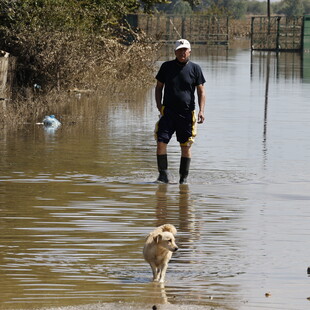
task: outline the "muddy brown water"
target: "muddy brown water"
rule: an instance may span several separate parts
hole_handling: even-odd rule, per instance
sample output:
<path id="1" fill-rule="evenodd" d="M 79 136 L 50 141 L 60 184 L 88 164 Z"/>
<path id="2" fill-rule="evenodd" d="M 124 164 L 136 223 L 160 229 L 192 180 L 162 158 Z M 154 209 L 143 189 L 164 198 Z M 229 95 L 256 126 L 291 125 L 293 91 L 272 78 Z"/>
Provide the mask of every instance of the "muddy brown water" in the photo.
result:
<path id="1" fill-rule="evenodd" d="M 310 262 L 310 91 L 309 61 L 298 54 L 252 53 L 248 50 L 219 50 L 194 50 L 192 56 L 202 67 L 206 77 L 207 103 L 205 124 L 199 126 L 188 185 L 161 185 L 153 183 L 157 176 L 153 129 L 158 116 L 155 107 L 153 88 L 146 90 L 137 99 L 119 101 L 112 97 L 108 105 L 101 104 L 99 98 L 76 98 L 76 107 L 56 114 L 64 124 L 54 132 L 45 131 L 40 125 L 30 124 L 15 133 L 2 131 L 0 145 L 0 309 L 37 309 L 49 307 L 53 309 L 151 309 L 154 304 L 160 309 L 287 309 L 310 309 L 310 279 L 306 273 Z M 177 226 L 179 251 L 174 254 L 167 272 L 165 285 L 151 283 L 151 270 L 142 258 L 142 249 L 145 235 L 154 227 L 164 223 L 171 223 Z M 180 148 L 174 140 L 169 147 L 169 166 L 173 180 L 177 181 Z M 73 112 L 84 104 L 83 116 Z"/>

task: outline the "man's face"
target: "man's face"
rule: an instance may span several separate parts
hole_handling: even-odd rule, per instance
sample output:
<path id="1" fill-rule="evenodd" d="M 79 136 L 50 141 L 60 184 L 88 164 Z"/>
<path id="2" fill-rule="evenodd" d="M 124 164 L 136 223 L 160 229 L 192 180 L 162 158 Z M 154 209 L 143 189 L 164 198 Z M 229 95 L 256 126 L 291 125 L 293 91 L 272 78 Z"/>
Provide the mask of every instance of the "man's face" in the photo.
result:
<path id="1" fill-rule="evenodd" d="M 181 48 L 175 51 L 175 53 L 176 57 L 178 61 L 183 63 L 187 62 L 191 52 L 188 48 Z"/>

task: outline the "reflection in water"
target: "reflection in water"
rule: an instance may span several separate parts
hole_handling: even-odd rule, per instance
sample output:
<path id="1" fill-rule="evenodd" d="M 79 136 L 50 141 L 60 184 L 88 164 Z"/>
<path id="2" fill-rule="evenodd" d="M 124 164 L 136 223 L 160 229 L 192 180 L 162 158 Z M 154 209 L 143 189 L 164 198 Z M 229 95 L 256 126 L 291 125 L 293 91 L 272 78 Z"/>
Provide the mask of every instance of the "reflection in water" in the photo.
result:
<path id="1" fill-rule="evenodd" d="M 303 52 L 301 56 L 302 58 L 302 77 L 304 82 L 310 83 L 310 53 L 308 50 L 307 52 Z"/>
<path id="2" fill-rule="evenodd" d="M 308 309 L 308 278 L 306 274 L 310 253 L 307 245 L 310 235 L 309 225 L 310 143 L 309 111 L 310 87 L 300 75 L 297 55 L 251 54 L 249 50 L 225 50 L 214 53 L 193 52 L 193 56 L 203 69 L 207 79 L 206 87 L 208 96 L 206 125 L 198 127 L 199 132 L 193 151 L 192 167 L 188 185 L 154 184 L 157 175 L 153 127 L 157 117 L 153 89 L 134 98 L 73 98 L 60 112 L 62 125 L 54 135 L 47 135 L 42 128 L 31 124 L 16 133 L 0 132 L 0 309 L 30 309 L 52 306 L 62 309 L 67 305 L 77 309 L 149 309 L 156 304 L 164 304 L 162 309 L 207 309 L 211 308 L 228 310 L 271 309 Z M 165 286 L 152 283 L 150 268 L 143 258 L 142 251 L 145 237 L 151 228 L 169 222 L 178 228 L 177 242 L 180 248 L 173 256 L 168 268 Z M 178 144 L 173 142 L 170 146 L 171 174 L 178 170 L 179 150 Z M 270 298 L 265 297 L 266 292 L 272 293 Z M 262 155 L 262 139 L 265 148 Z"/>
<path id="3" fill-rule="evenodd" d="M 193 235 L 197 235 L 199 233 L 195 230 L 199 228 L 195 226 L 195 213 L 194 209 L 193 204 L 190 200 L 190 192 L 189 185 L 185 184 L 183 185 L 179 185 L 179 228 L 184 232 L 189 232 Z"/>
<path id="4" fill-rule="evenodd" d="M 266 161 L 268 157 L 268 149 L 267 132 L 268 126 L 272 120 L 268 120 L 268 109 L 274 109 L 274 106 L 269 108 L 269 102 L 272 101 L 273 105 L 277 104 L 273 99 L 274 89 L 270 89 L 270 79 L 273 79 L 272 82 L 273 87 L 278 87 L 274 83 L 278 84 L 276 80 L 283 78 L 286 84 L 294 83 L 298 84 L 302 81 L 306 81 L 303 73 L 307 67 L 307 63 L 303 59 L 304 55 L 300 53 L 284 53 L 253 51 L 251 54 L 251 66 L 250 73 L 252 81 L 254 82 L 258 79 L 264 82 L 265 85 L 264 90 L 264 104 L 263 135 L 263 152 L 264 166 L 266 165 Z M 285 96 L 289 89 L 281 89 L 281 95 Z M 291 100 L 298 104 L 298 98 L 292 99 Z"/>
<path id="5" fill-rule="evenodd" d="M 50 136 L 54 135 L 59 128 L 60 127 L 44 127 L 44 130 L 48 137 L 50 134 Z"/>
<path id="6" fill-rule="evenodd" d="M 170 303 L 168 300 L 168 299 L 166 292 L 165 285 L 166 284 L 157 282 L 152 282 L 148 285 L 150 285 L 150 290 L 149 288 L 150 296 L 149 298 L 153 301 L 151 302 L 154 304 L 166 304 Z"/>
<path id="7" fill-rule="evenodd" d="M 177 201 L 174 201 L 174 197 L 169 196 L 168 187 L 166 184 L 159 184 L 156 193 L 157 204 L 156 211 L 156 220 L 157 218 L 156 227 L 170 222 L 176 226 L 179 231 L 183 232 L 183 236 L 179 237 L 181 243 L 190 243 L 197 239 L 197 236 L 199 236 L 199 227 L 195 220 L 195 211 L 190 198 L 190 192 L 189 185 L 187 184 L 178 185 L 179 191 Z M 168 210 L 170 205 L 172 206 L 176 205 L 176 208 Z M 178 214 L 174 214 L 176 210 Z"/>
<path id="8" fill-rule="evenodd" d="M 234 293 L 239 288 L 229 284 L 223 279 L 233 277 L 242 272 L 238 267 L 236 271 L 231 264 L 232 263 L 223 258 L 221 262 L 213 261 L 217 255 L 218 251 L 233 252 L 236 259 L 238 256 L 238 246 L 235 242 L 234 237 L 223 227 L 217 225 L 223 221 L 232 221 L 230 225 L 235 225 L 238 220 L 240 210 L 230 210 L 230 206 L 221 203 L 222 197 L 214 197 L 218 201 L 207 204 L 203 200 L 199 202 L 198 198 L 193 199 L 190 185 L 185 184 L 181 185 L 177 185 L 178 192 L 174 192 L 170 190 L 171 185 L 163 184 L 159 184 L 156 193 L 157 204 L 156 213 L 156 226 L 166 223 L 172 223 L 178 228 L 177 241 L 179 247 L 179 251 L 173 255 L 166 276 L 168 283 L 166 287 L 168 302 L 177 301 L 177 300 L 189 303 L 195 300 L 195 304 L 203 303 L 218 307 L 223 301 L 225 304 L 225 309 L 236 309 L 232 304 L 235 302 Z M 213 299 L 213 285 L 218 286 L 214 277 L 219 276 L 223 281 L 219 286 L 222 292 L 225 292 L 225 300 Z M 182 282 L 184 280 L 191 283 L 188 287 L 184 288 Z M 183 296 L 173 297 L 172 294 L 176 294 L 176 288 Z M 225 235 L 227 239 L 225 241 L 220 237 Z M 209 199 L 213 202 L 213 197 Z M 231 308 L 227 305 L 230 304 Z"/>
<path id="9" fill-rule="evenodd" d="M 278 78 L 282 78 L 290 80 L 298 80 L 302 79 L 303 75 L 303 55 L 300 53 L 295 52 L 295 53 L 286 52 L 282 53 L 262 51 L 251 51 L 251 74 L 252 78 L 255 77 L 262 78 L 266 77 L 266 71 L 267 69 L 271 70 L 273 77 Z M 266 62 L 269 62 L 269 66 L 266 66 Z"/>
<path id="10" fill-rule="evenodd" d="M 266 159 L 267 149 L 267 125 L 268 109 L 268 105 L 269 87 L 270 69 L 270 53 L 268 53 L 267 56 L 267 60 L 266 67 L 267 65 L 266 72 L 266 78 L 265 95 L 264 114 L 264 121 L 263 140 L 263 149 L 264 159 Z"/>
<path id="11" fill-rule="evenodd" d="M 2 223 L 1 228 L 2 248 L 0 263 L 3 275 L 0 281 L 2 301 L 7 309 L 21 306 L 26 301 L 34 305 L 53 305 L 53 297 L 65 301 L 70 298 L 72 304 L 102 300 L 111 302 L 119 300 L 154 303 L 208 303 L 209 298 L 204 292 L 207 278 L 211 286 L 208 290 L 211 294 L 213 284 L 217 287 L 218 275 L 222 278 L 221 290 L 228 294 L 223 302 L 233 302 L 234 298 L 229 296 L 234 288 L 223 281 L 227 276 L 226 271 L 231 276 L 234 271 L 228 271 L 226 259 L 225 268 L 214 273 L 201 269 L 205 264 L 206 240 L 198 236 L 191 214 L 198 211 L 188 211 L 192 202 L 188 202 L 189 190 L 186 185 L 171 188 L 153 185 L 135 186 L 124 184 L 74 184 L 71 179 L 67 185 L 61 181 L 47 186 L 48 191 L 44 191 L 44 180 L 31 185 L 36 197 L 28 197 L 27 201 L 15 200 L 16 207 L 2 208 Z M 168 270 L 168 276 L 166 287 L 152 283 L 149 267 L 144 262 L 142 256 L 143 237 L 156 222 L 154 190 L 157 198 L 160 191 L 160 203 L 166 202 L 165 220 L 161 214 L 162 221 L 177 224 L 182 252 L 172 260 Z M 19 183 L 6 183 L 6 193 L 18 186 L 20 193 L 27 193 L 27 180 Z M 211 227 L 214 219 L 223 216 L 228 210 L 211 211 L 215 206 L 210 206 L 208 220 Z M 213 235 L 211 230 L 208 239 L 218 239 L 220 248 L 222 243 L 217 234 Z M 184 286 L 184 281 L 194 281 L 190 286 Z M 213 249 L 215 255 L 218 246 L 214 244 Z M 202 234 L 209 230 L 208 225 Z M 211 303 L 222 303 L 218 300 Z"/>
<path id="12" fill-rule="evenodd" d="M 163 184 L 159 184 L 156 193 L 157 201 L 156 216 L 157 220 L 156 227 L 161 225 L 166 224 L 167 220 L 168 220 L 167 211 L 167 185 Z"/>
<path id="13" fill-rule="evenodd" d="M 179 216 L 177 217 L 173 214 L 169 214 L 169 210 L 166 209 L 169 204 L 167 194 L 168 189 L 166 184 L 159 184 L 156 193 L 157 203 L 157 207 L 156 211 L 157 222 L 156 227 L 167 223 L 171 219 L 176 220 L 178 217 L 180 222 L 178 226 L 188 230 L 188 224 L 191 220 L 189 209 L 190 208 L 189 195 L 189 188 L 187 184 L 179 185 L 179 194 L 178 198 Z"/>
<path id="14" fill-rule="evenodd" d="M 159 226 L 170 222 L 174 224 L 183 234 L 180 238 L 180 243 L 190 243 L 197 239 L 200 234 L 199 231 L 199 225 L 195 218 L 195 213 L 193 202 L 190 197 L 190 192 L 189 185 L 187 184 L 178 185 L 179 191 L 177 201 L 174 201 L 174 197 L 169 196 L 168 187 L 166 184 L 159 184 L 156 193 L 157 204 L 156 213 L 156 217 L 157 221 L 156 226 Z M 176 205 L 176 209 L 174 208 L 169 211 L 169 205 Z M 176 210 L 178 214 L 174 214 Z"/>

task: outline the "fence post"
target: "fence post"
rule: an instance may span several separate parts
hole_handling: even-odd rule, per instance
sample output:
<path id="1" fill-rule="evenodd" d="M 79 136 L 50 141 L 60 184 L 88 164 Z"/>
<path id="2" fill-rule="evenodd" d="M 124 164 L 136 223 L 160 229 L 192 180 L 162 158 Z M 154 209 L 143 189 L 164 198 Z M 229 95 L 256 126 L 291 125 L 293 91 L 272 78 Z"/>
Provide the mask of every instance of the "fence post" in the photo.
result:
<path id="1" fill-rule="evenodd" d="M 227 34 L 226 39 L 228 43 L 229 41 L 229 16 L 227 16 L 226 21 L 226 32 Z"/>
<path id="2" fill-rule="evenodd" d="M 0 50 L 0 100 L 4 100 L 4 101 L 10 98 L 12 80 L 11 75 L 12 77 L 13 63 L 9 61 L 11 60 L 10 55 L 9 53 L 4 51 Z"/>
<path id="3" fill-rule="evenodd" d="M 302 29 L 301 33 L 302 31 L 301 44 L 301 49 L 303 52 L 304 48 L 304 34 L 305 20 L 305 16 L 304 14 L 302 21 Z"/>
<path id="4" fill-rule="evenodd" d="M 15 70 L 15 66 L 16 60 L 14 57 L 10 57 L 10 53 L 0 50 L 0 104 L 2 101 L 3 112 L 5 116 L 6 111 L 6 107 L 7 101 L 11 99 L 12 95 L 12 88 Z"/>
<path id="5" fill-rule="evenodd" d="M 253 39 L 254 31 L 254 25 L 255 17 L 251 17 L 251 44 L 250 42 L 252 51 L 254 48 L 254 43 L 253 45 L 254 41 Z"/>
<path id="6" fill-rule="evenodd" d="M 279 43 L 280 41 L 280 22 L 281 18 L 280 15 L 277 19 L 277 29 L 276 44 L 276 51 L 280 51 L 278 50 L 282 48 L 281 47 Z"/>

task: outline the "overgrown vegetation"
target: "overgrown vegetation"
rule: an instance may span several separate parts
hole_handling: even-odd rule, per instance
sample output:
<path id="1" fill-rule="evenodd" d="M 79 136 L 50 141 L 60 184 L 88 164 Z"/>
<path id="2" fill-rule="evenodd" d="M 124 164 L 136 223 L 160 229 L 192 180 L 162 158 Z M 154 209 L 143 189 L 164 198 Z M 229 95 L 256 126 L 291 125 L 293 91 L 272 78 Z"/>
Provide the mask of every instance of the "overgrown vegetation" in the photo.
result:
<path id="1" fill-rule="evenodd" d="M 130 77 L 136 60 L 139 69 L 143 69 L 143 64 L 149 70 L 150 50 L 144 35 L 131 32 L 123 18 L 125 14 L 138 9 L 137 1 L 131 0 L 123 1 L 91 0 L 87 1 L 71 0 L 1 0 L 0 48 L 7 51 L 18 58 L 16 73 L 16 79 L 18 87 L 31 87 L 36 84 L 41 86 L 42 90 L 65 89 L 72 87 L 85 87 L 98 88 L 106 73 L 112 79 L 125 80 Z M 149 9 L 151 1 L 143 1 L 145 9 Z M 120 61 L 124 70 L 119 71 Z"/>
<path id="2" fill-rule="evenodd" d="M 166 0 L 82 0 L 0 0 L 0 49 L 8 52 L 17 58 L 14 90 L 14 100 L 8 104 L 6 110 L 0 111 L 0 121 L 12 124 L 21 118 L 25 121 L 29 121 L 48 111 L 51 103 L 60 102 L 67 90 L 78 89 L 83 91 L 110 92 L 123 92 L 127 89 L 138 89 L 153 81 L 154 59 L 157 46 L 149 43 L 148 39 L 141 33 L 134 33 L 124 19 L 124 15 L 141 10 L 148 11 L 152 9 L 154 3 L 162 3 Z"/>
<path id="3" fill-rule="evenodd" d="M 247 15 L 267 15 L 267 0 L 263 1 L 253 0 L 172 0 L 167 4 L 159 4 L 155 6 L 158 11 L 174 14 L 180 14 L 179 11 L 183 15 L 184 9 L 188 14 L 193 13 L 201 13 L 219 15 L 227 15 L 233 18 L 238 19 L 244 18 Z M 306 14 L 310 14 L 310 0 L 282 0 L 275 2 L 271 2 L 271 12 L 276 15 L 299 16 Z M 191 12 L 189 12 L 188 6 L 190 6 Z"/>
<path id="4" fill-rule="evenodd" d="M 266 2 L 255 0 L 112 0 L 0 0 L 0 49 L 7 51 L 18 58 L 16 74 L 17 87 L 32 87 L 36 84 L 46 91 L 67 89 L 73 87 L 90 87 L 97 89 L 101 87 L 100 83 L 104 78 L 104 74 L 109 73 L 109 79 L 115 78 L 123 80 L 129 78 L 134 66 L 133 60 L 138 59 L 139 68 L 143 69 L 143 64 L 149 70 L 149 53 L 147 39 L 141 34 L 132 33 L 124 18 L 128 14 L 140 11 L 151 12 L 155 10 L 183 15 L 191 14 L 196 12 L 230 16 L 239 19 L 248 14 L 266 14 Z M 297 15 L 310 12 L 310 0 L 282 0 L 272 4 L 272 12 L 276 14 Z M 121 55 L 123 67 L 127 62 L 127 68 L 119 72 L 118 65 Z"/>

